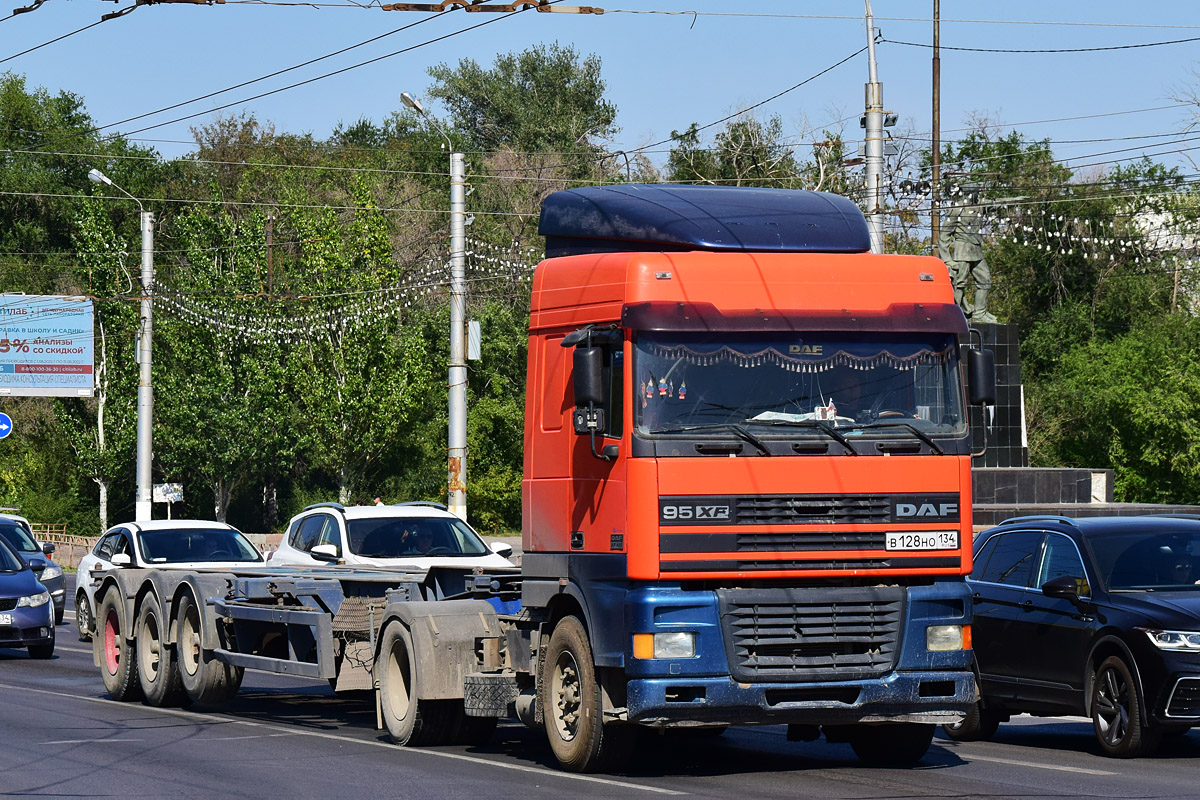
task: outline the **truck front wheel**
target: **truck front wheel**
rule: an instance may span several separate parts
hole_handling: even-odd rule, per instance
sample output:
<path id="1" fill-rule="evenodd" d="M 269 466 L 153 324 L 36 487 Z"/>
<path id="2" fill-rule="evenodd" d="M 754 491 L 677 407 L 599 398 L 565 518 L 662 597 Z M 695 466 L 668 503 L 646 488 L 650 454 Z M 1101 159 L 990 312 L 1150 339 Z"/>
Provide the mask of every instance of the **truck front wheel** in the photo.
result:
<path id="1" fill-rule="evenodd" d="M 96 620 L 96 632 L 93 638 L 93 647 L 100 665 L 104 687 L 113 699 L 119 701 L 129 701 L 139 699 L 141 693 L 133 650 L 127 644 L 128 623 L 126 619 L 124 603 L 119 591 L 114 587 L 106 591 L 97 607 Z"/>
<path id="2" fill-rule="evenodd" d="M 418 698 L 418 675 L 414 648 L 411 636 L 403 624 L 394 620 L 386 625 L 381 638 L 380 651 L 375 667 L 379 684 L 381 712 L 389 734 L 395 743 L 404 746 L 425 746 L 446 743 L 456 734 L 462 711 L 462 702 L 453 700 L 422 700 Z"/>
<path id="3" fill-rule="evenodd" d="M 558 622 L 550 637 L 541 684 L 540 700 L 550 747 L 563 768 L 575 772 L 588 772 L 604 770 L 619 770 L 629 762 L 638 729 L 632 726 L 603 726 L 601 691 L 586 630 L 579 617 L 567 616 Z"/>
<path id="4" fill-rule="evenodd" d="M 210 651 L 205 650 L 202 639 L 203 624 L 200 609 L 190 594 L 186 594 L 180 601 L 176 615 L 177 634 L 176 647 L 180 681 L 189 703 L 195 706 L 213 708 L 226 704 L 237 692 L 240 687 L 244 673 L 242 668 L 228 665 L 215 659 Z"/>

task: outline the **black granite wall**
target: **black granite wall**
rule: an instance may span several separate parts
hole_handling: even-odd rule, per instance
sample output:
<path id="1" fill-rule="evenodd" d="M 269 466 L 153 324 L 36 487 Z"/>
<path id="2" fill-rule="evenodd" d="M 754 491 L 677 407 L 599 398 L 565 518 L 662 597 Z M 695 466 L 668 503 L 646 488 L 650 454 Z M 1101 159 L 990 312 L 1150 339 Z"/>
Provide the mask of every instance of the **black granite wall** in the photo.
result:
<path id="1" fill-rule="evenodd" d="M 997 401 L 995 406 L 988 409 L 987 449 L 983 456 L 973 459 L 973 467 L 1027 467 L 1029 463 L 1028 448 L 1022 445 L 1022 420 L 1024 412 L 1022 396 L 1020 356 L 1018 345 L 1018 326 L 1014 324 L 973 324 L 982 334 L 983 348 L 994 352 L 997 374 L 996 379 Z M 971 420 L 973 449 L 978 452 L 983 443 L 982 410 L 977 407 L 971 409 Z"/>

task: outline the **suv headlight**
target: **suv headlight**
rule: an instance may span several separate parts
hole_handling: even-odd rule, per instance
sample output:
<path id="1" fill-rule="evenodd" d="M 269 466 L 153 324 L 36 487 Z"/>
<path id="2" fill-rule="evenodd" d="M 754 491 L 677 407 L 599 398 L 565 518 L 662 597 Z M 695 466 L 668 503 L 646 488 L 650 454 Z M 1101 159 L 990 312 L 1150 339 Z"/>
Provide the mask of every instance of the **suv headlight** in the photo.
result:
<path id="1" fill-rule="evenodd" d="M 1200 651 L 1200 632 L 1174 631 L 1140 628 L 1155 646 L 1164 650 Z"/>
<path id="2" fill-rule="evenodd" d="M 38 607 L 50 602 L 50 594 L 46 591 L 36 594 L 27 596 L 23 596 L 18 599 L 17 607 Z"/>
<path id="3" fill-rule="evenodd" d="M 44 569 L 41 575 L 41 579 L 52 579 L 60 577 L 62 575 L 62 571 L 60 567 L 53 564 L 49 564 Z"/>

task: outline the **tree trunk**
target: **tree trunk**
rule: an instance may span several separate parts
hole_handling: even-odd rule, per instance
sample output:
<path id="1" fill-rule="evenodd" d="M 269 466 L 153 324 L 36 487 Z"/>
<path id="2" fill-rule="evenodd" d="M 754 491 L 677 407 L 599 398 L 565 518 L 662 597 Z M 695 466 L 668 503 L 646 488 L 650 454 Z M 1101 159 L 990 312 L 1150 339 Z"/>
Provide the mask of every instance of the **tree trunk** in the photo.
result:
<path id="1" fill-rule="evenodd" d="M 108 480 L 104 479 L 94 479 L 98 485 L 99 489 L 99 516 L 100 528 L 101 534 L 109 528 L 107 521 L 108 517 Z"/>
<path id="2" fill-rule="evenodd" d="M 214 512 L 216 521 L 224 523 L 226 521 L 228 508 L 232 498 L 232 494 L 233 486 L 222 480 L 215 480 L 212 485 L 214 496 Z"/>
<path id="3" fill-rule="evenodd" d="M 349 484 L 349 478 L 347 470 L 343 469 L 339 472 L 338 483 L 338 492 L 339 502 L 343 505 L 350 505 L 351 488 Z"/>

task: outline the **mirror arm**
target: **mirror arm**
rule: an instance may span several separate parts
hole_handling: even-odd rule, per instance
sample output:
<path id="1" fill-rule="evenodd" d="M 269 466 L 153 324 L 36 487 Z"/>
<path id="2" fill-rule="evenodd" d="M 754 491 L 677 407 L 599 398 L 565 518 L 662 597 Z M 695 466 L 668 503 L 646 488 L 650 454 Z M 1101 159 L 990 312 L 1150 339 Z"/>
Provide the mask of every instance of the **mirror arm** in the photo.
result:
<path id="1" fill-rule="evenodd" d="M 590 439 L 590 446 L 592 455 L 597 458 L 606 461 L 613 461 L 612 457 L 602 451 L 598 452 L 596 445 L 597 427 L 594 403 L 589 402 L 588 407 L 588 423 Z"/>

